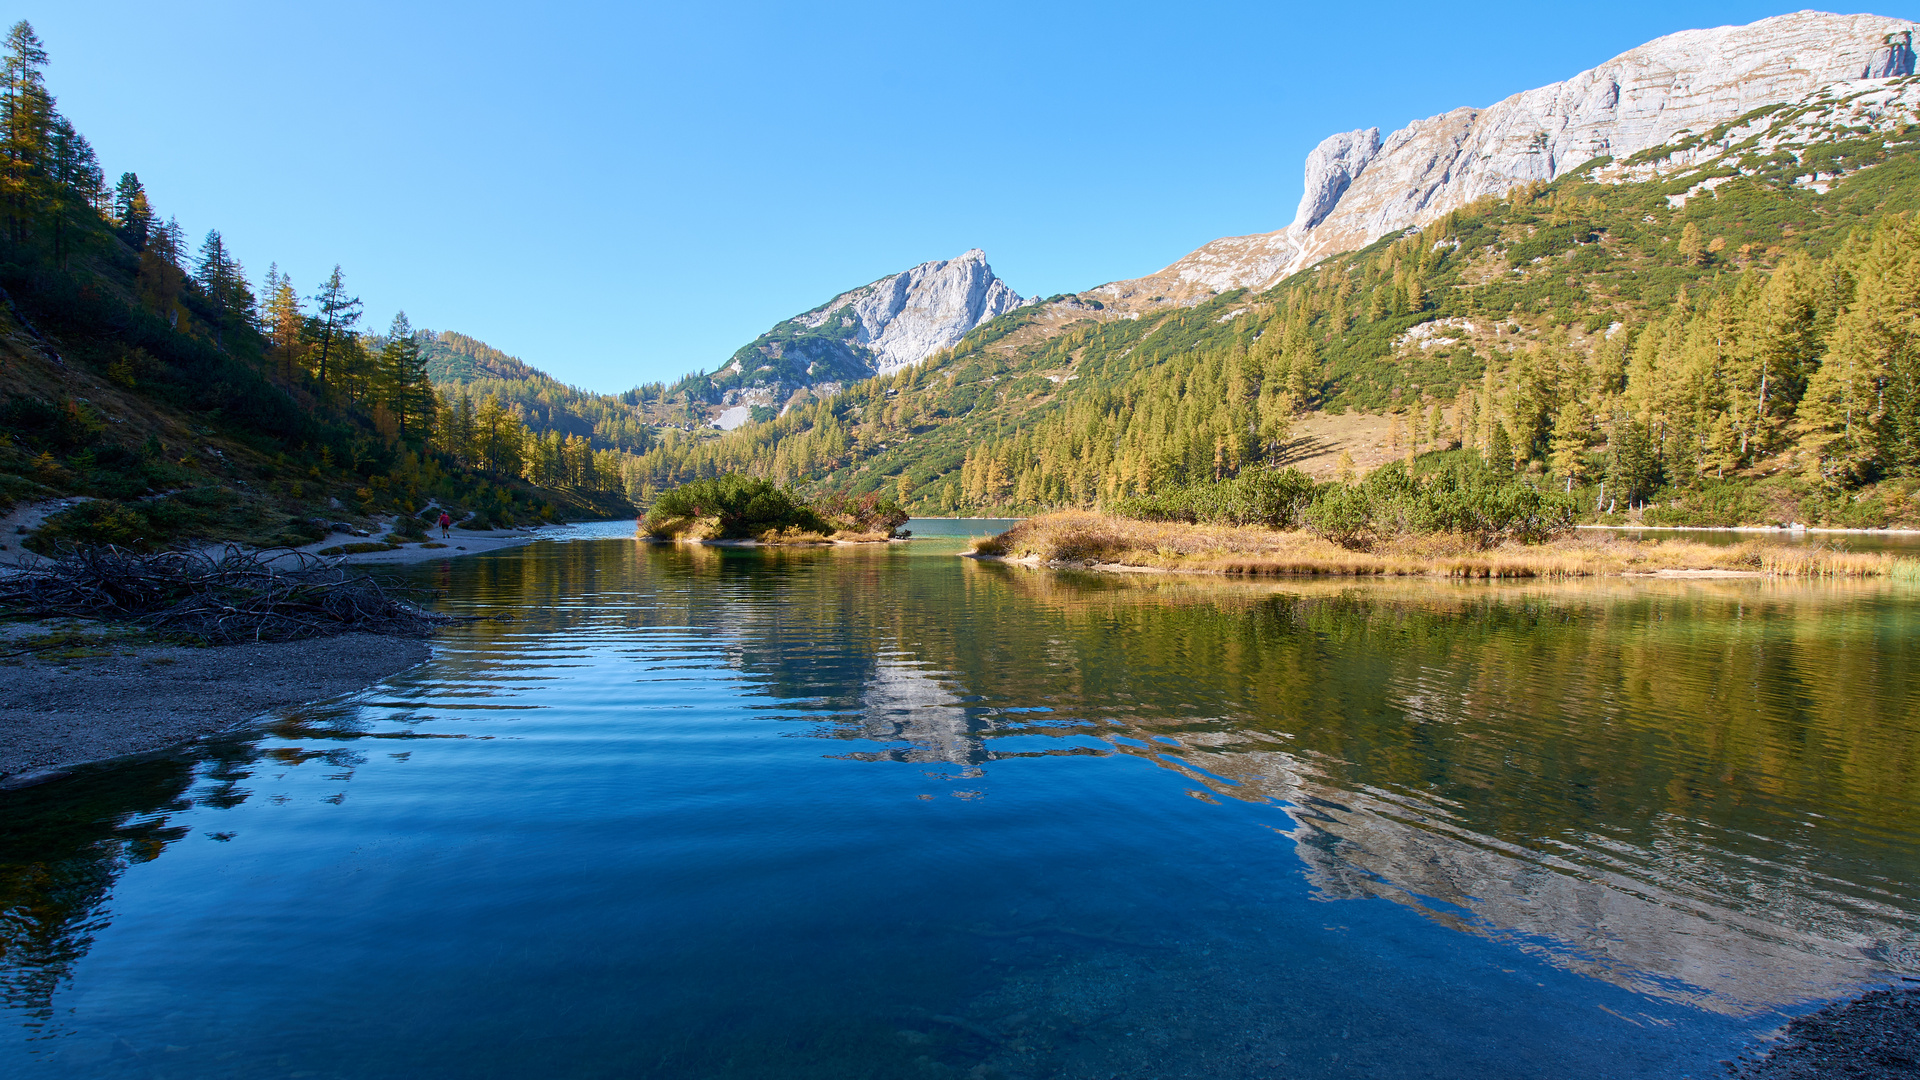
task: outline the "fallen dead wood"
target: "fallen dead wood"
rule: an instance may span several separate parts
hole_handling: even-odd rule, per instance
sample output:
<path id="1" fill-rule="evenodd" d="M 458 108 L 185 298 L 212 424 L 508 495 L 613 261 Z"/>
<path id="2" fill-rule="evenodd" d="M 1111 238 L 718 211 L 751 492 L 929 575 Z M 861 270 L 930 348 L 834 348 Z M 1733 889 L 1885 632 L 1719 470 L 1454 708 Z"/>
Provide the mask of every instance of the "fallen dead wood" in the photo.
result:
<path id="1" fill-rule="evenodd" d="M 251 641 L 285 641 L 357 631 L 418 638 L 457 619 L 420 608 L 421 591 L 348 568 L 343 562 L 289 550 L 246 551 L 231 546 L 218 553 L 177 551 L 143 554 L 109 545 L 65 548 L 53 557 L 23 566 L 0 580 L 0 605 L 24 614 L 127 622 L 163 635 L 217 644 Z"/>

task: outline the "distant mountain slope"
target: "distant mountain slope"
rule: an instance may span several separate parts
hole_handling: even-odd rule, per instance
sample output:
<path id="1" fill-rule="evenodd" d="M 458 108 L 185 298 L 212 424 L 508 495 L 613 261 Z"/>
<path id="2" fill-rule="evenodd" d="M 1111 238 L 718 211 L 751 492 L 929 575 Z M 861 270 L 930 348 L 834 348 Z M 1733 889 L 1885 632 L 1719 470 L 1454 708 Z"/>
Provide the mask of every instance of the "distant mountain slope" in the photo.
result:
<path id="1" fill-rule="evenodd" d="M 779 324 L 736 352 L 727 365 L 706 378 L 716 403 L 723 407 L 720 426 L 732 428 L 749 419 L 752 407 L 779 408 L 801 391 L 833 392 L 854 381 L 898 371 L 958 342 L 969 330 L 1026 302 L 994 274 L 982 251 L 974 248 L 951 260 L 930 261 L 837 296 L 821 306 Z"/>
<path id="2" fill-rule="evenodd" d="M 1624 159 L 1689 134 L 1701 136 L 1758 108 L 1845 93 L 1843 86 L 1859 81 L 1914 74 L 1913 21 L 1869 15 L 1838 15 L 1806 11 L 1735 27 L 1683 31 L 1655 40 L 1570 79 L 1514 95 L 1486 109 L 1466 107 L 1415 122 L 1383 138 L 1376 127 L 1329 136 L 1307 157 L 1303 197 L 1292 225 L 1274 233 L 1215 240 L 1151 276 L 1102 286 L 1094 296 L 1130 307 L 1162 301 L 1189 301 L 1236 287 L 1264 288 L 1337 252 L 1355 250 L 1391 233 L 1426 224 L 1481 197 L 1502 195 L 1518 185 L 1551 180 L 1598 157 Z"/>
<path id="3" fill-rule="evenodd" d="M 1309 464 L 1321 478 L 1337 474 L 1344 452 L 1360 470 L 1422 450 L 1469 449 L 1569 489 L 1649 523 L 1751 524 L 1797 520 L 1851 525 L 1920 524 L 1920 352 L 1912 327 L 1920 290 L 1920 75 L 1829 83 L 1801 102 L 1762 107 L 1620 159 L 1597 160 L 1449 211 L 1419 231 L 1395 232 L 1259 292 L 1243 289 L 1122 311 L 1098 292 L 1023 307 L 983 324 L 928 361 L 719 437 L 649 452 L 631 473 L 638 492 L 734 468 L 827 490 L 888 491 L 914 512 L 1020 513 L 1093 504 L 1276 465 Z"/>
<path id="4" fill-rule="evenodd" d="M 517 411 L 528 428 L 536 434 L 549 432 L 593 438 L 596 446 L 640 454 L 658 441 L 647 411 L 647 402 L 659 400 L 658 387 L 645 392 L 637 388 L 622 395 L 598 394 L 562 383 L 548 374 L 477 339 L 459 333 L 422 331 L 421 354 L 434 385 L 443 391 L 461 392 L 476 400 L 492 394 Z"/>

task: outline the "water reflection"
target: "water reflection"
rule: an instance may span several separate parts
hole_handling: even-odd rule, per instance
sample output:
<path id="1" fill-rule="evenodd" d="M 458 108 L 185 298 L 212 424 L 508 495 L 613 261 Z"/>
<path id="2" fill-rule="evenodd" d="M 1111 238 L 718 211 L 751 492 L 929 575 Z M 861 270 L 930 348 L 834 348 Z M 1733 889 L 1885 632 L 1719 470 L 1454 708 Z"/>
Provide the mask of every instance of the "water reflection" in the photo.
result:
<path id="1" fill-rule="evenodd" d="M 1683 582 L 1557 586 L 1207 582 L 1037 572 L 956 560 L 959 542 L 763 552 L 604 541 L 539 546 L 420 569 L 471 622 L 442 637 L 433 663 L 357 700 L 301 711 L 198 756 L 96 770 L 68 783 L 0 795 L 0 985 L 36 1046 L 26 1057 L 83 1075 L 160 1075 L 141 1054 L 177 1044 L 185 1073 L 238 1053 L 248 1075 L 525 1075 L 558 1067 L 647 1075 L 1183 1075 L 1341 1075 L 1347 1068 L 1440 1075 L 1669 1075 L 1703 1020 L 1823 997 L 1915 965 L 1920 920 L 1915 617 L 1896 587 Z M 279 951 L 328 959 L 297 981 L 250 958 Z"/>
<path id="2" fill-rule="evenodd" d="M 1085 735 L 1179 773 L 1205 795 L 1291 806 L 1292 837 L 1316 887 L 1327 898 L 1381 896 L 1417 908 L 1449 926 L 1511 940 L 1569 967 L 1644 992 L 1730 1013 L 1838 993 L 1889 971 L 1920 972 L 1920 923 L 1912 840 L 1920 831 L 1911 615 L 1892 587 L 1677 583 L 1532 587 L 1347 585 L 1203 586 L 980 567 L 976 573 L 1033 602 L 1025 617 L 999 620 L 991 654 L 919 632 L 919 654 L 976 702 L 1047 701 L 1053 735 Z M 952 732 L 971 732 L 969 761 L 996 760 L 1002 739 L 1021 743 L 1034 722 L 983 704 L 959 721 L 954 690 L 931 703 L 939 734 L 919 740 L 911 723 L 892 722 L 902 738 L 956 760 Z M 871 737 L 872 721 L 844 733 Z"/>

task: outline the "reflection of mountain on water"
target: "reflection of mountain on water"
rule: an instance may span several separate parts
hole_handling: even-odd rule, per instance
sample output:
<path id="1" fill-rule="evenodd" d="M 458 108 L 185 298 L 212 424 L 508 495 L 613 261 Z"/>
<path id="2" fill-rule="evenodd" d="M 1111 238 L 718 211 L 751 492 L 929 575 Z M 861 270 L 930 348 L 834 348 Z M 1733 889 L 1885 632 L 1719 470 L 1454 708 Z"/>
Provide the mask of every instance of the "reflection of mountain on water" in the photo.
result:
<path id="1" fill-rule="evenodd" d="M 1913 852 L 1879 842 L 1909 829 L 1916 776 L 1903 760 L 1878 753 L 1907 736 L 1914 677 L 1902 660 L 1852 646 L 1888 631 L 1845 593 L 1489 591 L 1194 590 L 989 571 L 1029 602 L 997 617 L 991 646 L 931 627 L 874 629 L 906 652 L 869 670 L 858 715 L 834 733 L 910 744 L 872 757 L 992 766 L 1001 738 L 1036 734 L 1009 711 L 1043 703 L 1057 710 L 1049 734 L 1106 739 L 1113 752 L 1147 758 L 1218 797 L 1281 803 L 1296 822 L 1290 834 L 1315 886 L 1325 898 L 1387 897 L 1463 931 L 1499 938 L 1567 967 L 1647 994 L 1730 1013 L 1842 993 L 1891 970 L 1920 971 L 1920 908 L 1899 862 Z M 1801 831 L 1813 819 L 1828 835 Z"/>
<path id="2" fill-rule="evenodd" d="M 1286 804 L 1296 824 L 1290 835 L 1314 885 L 1329 900 L 1379 897 L 1406 904 L 1455 929 L 1501 938 L 1567 967 L 1650 995 L 1726 1012 L 1836 995 L 1884 971 L 1869 958 L 1897 950 L 1912 958 L 1916 939 L 1912 917 L 1884 909 L 1883 934 L 1904 939 L 1893 949 L 1858 929 L 1822 925 L 1835 920 L 1799 892 L 1781 889 L 1739 912 L 1688 884 L 1698 865 L 1667 874 L 1609 872 L 1562 855 L 1503 842 L 1460 827 L 1444 809 L 1380 791 L 1341 791 L 1315 779 L 1311 769 L 1284 751 L 1253 751 L 1208 757 L 1207 768 L 1238 781 L 1235 798 L 1267 797 Z M 1710 854 L 1677 830 L 1662 830 L 1657 860 L 1671 864 L 1704 862 Z M 1750 896 L 1788 867 L 1756 867 L 1749 881 L 1722 880 L 1721 887 Z"/>
<path id="3" fill-rule="evenodd" d="M 892 656 L 880 657 L 866 683 L 861 703 L 860 728 L 869 739 L 885 742 L 905 742 L 908 746 L 882 756 L 913 762 L 944 763 L 962 766 L 961 776 L 978 776 L 986 754 L 981 734 L 987 723 L 970 718 L 959 697 L 921 667 Z"/>

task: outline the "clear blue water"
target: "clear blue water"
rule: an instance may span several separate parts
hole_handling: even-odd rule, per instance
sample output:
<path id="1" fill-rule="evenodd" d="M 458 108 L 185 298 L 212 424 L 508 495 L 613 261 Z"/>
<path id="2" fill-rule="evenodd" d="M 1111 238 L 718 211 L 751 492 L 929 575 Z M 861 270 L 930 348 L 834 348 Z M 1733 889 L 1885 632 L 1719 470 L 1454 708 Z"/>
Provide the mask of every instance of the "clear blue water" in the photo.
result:
<path id="1" fill-rule="evenodd" d="M 909 521 L 906 527 L 915 537 L 922 538 L 975 537 L 995 535 L 1012 527 L 1022 519 L 978 518 L 917 518 Z"/>
<path id="2" fill-rule="evenodd" d="M 1916 608 L 1900 588 L 1673 582 L 1552 587 L 1220 584 L 1036 572 L 957 559 L 962 539 L 827 550 L 720 550 L 606 538 L 631 526 L 419 568 L 447 610 L 488 617 L 442 634 L 433 660 L 375 689 L 190 752 L 110 766 L 0 797 L 0 987 L 7 1005 L 0 1074 L 27 1077 L 1702 1077 L 1787 1013 L 1920 967 L 1920 715 Z"/>

